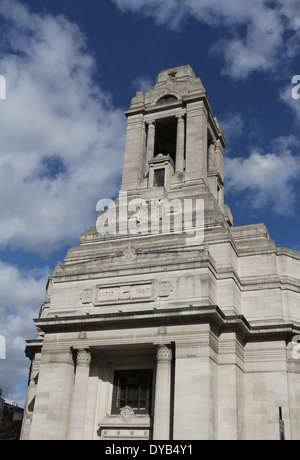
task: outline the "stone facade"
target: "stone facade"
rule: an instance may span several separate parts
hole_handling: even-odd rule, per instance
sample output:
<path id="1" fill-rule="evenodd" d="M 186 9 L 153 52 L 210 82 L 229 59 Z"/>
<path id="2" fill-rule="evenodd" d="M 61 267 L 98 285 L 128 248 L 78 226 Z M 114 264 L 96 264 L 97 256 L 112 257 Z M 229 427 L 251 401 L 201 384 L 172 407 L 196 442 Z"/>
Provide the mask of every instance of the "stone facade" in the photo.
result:
<path id="1" fill-rule="evenodd" d="M 226 143 L 201 81 L 188 65 L 160 72 L 155 86 L 145 93 L 138 92 L 125 114 L 128 120 L 122 183 L 119 197 L 105 210 L 100 212 L 96 226 L 82 234 L 80 246 L 69 250 L 63 263 L 58 263 L 48 282 L 46 298 L 35 324 L 38 332 L 36 340 L 27 341 L 26 352 L 32 363 L 21 439 L 40 440 L 76 439 L 97 440 L 135 439 L 214 440 L 279 439 L 278 408 L 282 407 L 287 439 L 300 439 L 300 361 L 295 354 L 294 336 L 300 335 L 300 254 L 285 248 L 277 248 L 263 224 L 234 227 L 230 210 L 224 202 L 223 152 Z M 197 221 L 197 202 L 203 211 Z M 186 213 L 187 203 L 191 214 Z"/>

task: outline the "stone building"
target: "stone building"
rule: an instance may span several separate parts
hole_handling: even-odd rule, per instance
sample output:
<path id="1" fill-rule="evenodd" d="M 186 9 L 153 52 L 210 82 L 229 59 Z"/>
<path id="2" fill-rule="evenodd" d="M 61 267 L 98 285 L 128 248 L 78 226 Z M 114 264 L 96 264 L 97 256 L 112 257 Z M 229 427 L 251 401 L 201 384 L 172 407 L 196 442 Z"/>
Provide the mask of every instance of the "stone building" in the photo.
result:
<path id="1" fill-rule="evenodd" d="M 295 337 L 300 334 L 300 254 L 288 249 L 276 247 L 264 224 L 234 227 L 230 210 L 224 202 L 223 153 L 226 143 L 201 81 L 188 65 L 159 72 L 155 86 L 145 93 L 138 91 L 127 111 L 127 132 L 122 183 L 119 197 L 113 202 L 100 202 L 97 225 L 81 235 L 80 246 L 69 250 L 63 263 L 58 263 L 48 282 L 46 298 L 38 318 L 34 320 L 38 333 L 36 340 L 27 341 L 26 353 L 32 363 L 21 439 L 115 440 L 120 439 L 186 440 L 207 439 L 279 439 L 278 408 L 282 408 L 287 439 L 300 439 L 300 364 Z"/>

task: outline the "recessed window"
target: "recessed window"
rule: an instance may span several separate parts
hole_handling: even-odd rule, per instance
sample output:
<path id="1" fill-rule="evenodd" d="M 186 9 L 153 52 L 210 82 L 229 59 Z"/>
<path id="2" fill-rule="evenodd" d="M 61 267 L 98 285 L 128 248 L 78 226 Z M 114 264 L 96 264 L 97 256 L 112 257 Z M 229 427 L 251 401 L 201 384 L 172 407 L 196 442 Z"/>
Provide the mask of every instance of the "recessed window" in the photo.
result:
<path id="1" fill-rule="evenodd" d="M 165 170 L 164 168 L 162 169 L 158 169 L 154 170 L 154 187 L 162 187 L 164 186 L 165 178 Z"/>
<path id="2" fill-rule="evenodd" d="M 175 96 L 171 95 L 166 95 L 168 96 L 164 96 L 157 101 L 157 105 L 160 105 L 170 103 L 177 101 L 177 98 Z"/>
<path id="3" fill-rule="evenodd" d="M 115 371 L 114 380 L 113 400 L 112 411 L 113 414 L 119 414 L 121 409 L 129 405 L 136 413 L 145 414 L 149 414 L 151 407 L 151 398 L 152 390 L 153 370 L 131 370 L 129 371 Z"/>

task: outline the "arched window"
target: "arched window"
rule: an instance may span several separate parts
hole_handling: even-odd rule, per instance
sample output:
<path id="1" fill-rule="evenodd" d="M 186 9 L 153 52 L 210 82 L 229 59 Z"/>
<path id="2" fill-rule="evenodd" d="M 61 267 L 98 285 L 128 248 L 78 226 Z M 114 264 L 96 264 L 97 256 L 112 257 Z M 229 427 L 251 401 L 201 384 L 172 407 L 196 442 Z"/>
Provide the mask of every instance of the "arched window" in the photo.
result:
<path id="1" fill-rule="evenodd" d="M 157 105 L 160 105 L 170 103 L 177 101 L 177 98 L 175 96 L 171 95 L 168 95 L 164 96 L 157 101 Z"/>

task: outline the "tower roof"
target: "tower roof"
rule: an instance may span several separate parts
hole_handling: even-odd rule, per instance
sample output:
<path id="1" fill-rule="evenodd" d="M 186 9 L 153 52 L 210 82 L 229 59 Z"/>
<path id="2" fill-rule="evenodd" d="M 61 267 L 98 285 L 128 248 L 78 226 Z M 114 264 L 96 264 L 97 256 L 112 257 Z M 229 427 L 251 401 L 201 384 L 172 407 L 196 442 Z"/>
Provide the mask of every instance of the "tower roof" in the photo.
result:
<path id="1" fill-rule="evenodd" d="M 166 99 L 166 103 L 175 102 L 181 105 L 183 99 L 204 98 L 208 110 L 210 110 L 210 104 L 206 94 L 205 89 L 200 79 L 195 74 L 190 65 L 185 65 L 164 70 L 159 73 L 157 77 L 155 86 L 150 86 L 148 91 L 144 92 L 142 91 L 138 91 L 135 97 L 132 98 L 131 105 L 129 109 L 125 111 L 126 115 L 145 109 L 149 109 L 152 110 L 151 107 L 156 106 L 159 100 L 167 96 L 172 96 L 176 99 Z"/>
<path id="2" fill-rule="evenodd" d="M 191 78 L 196 79 L 195 73 L 194 72 L 190 65 L 183 65 L 185 66 L 181 66 L 161 71 L 158 75 L 156 80 L 157 84 L 164 83 L 169 80 L 174 78 L 176 79 L 180 78 L 181 79 L 186 79 Z"/>

